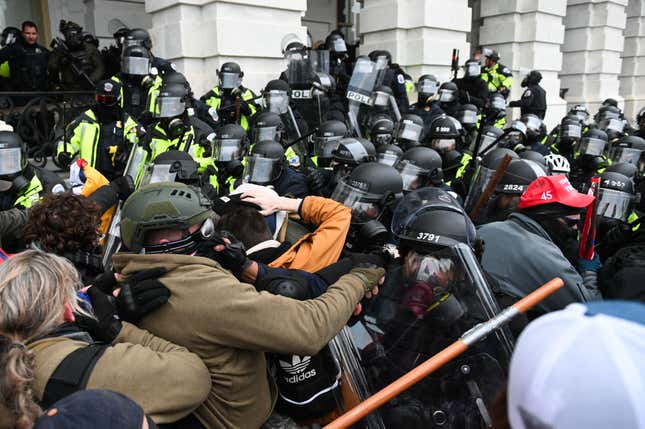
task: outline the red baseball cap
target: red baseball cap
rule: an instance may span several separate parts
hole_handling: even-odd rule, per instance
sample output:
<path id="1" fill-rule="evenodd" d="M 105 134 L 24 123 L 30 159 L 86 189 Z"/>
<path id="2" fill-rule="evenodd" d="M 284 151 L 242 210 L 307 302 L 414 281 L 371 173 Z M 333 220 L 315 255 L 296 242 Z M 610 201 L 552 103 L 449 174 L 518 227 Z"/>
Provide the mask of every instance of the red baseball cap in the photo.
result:
<path id="1" fill-rule="evenodd" d="M 566 175 L 545 176 L 539 177 L 531 183 L 521 197 L 518 206 L 519 209 L 523 209 L 548 204 L 557 203 L 574 208 L 584 208 L 590 205 L 593 201 L 595 197 L 591 195 L 580 193 L 571 185 Z"/>

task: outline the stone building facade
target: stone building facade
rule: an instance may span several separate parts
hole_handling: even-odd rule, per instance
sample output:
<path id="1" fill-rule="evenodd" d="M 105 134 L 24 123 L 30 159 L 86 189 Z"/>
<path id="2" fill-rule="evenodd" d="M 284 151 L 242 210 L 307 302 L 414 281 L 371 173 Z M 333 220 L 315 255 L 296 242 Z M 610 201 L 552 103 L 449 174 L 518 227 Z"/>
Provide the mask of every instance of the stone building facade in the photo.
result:
<path id="1" fill-rule="evenodd" d="M 573 104 L 585 104 L 593 111 L 606 97 L 616 98 L 630 120 L 645 103 L 645 0 L 49 0 L 45 1 L 29 0 L 18 2 L 0 0 L 0 19 L 4 18 L 4 25 L 17 25 L 21 20 L 31 18 L 42 24 L 44 39 L 56 34 L 60 18 L 75 20 L 99 37 L 103 44 L 110 43 L 112 32 L 121 25 L 148 27 L 152 34 L 155 54 L 173 60 L 193 83 L 195 93 L 200 94 L 211 88 L 216 81 L 216 70 L 224 61 L 238 61 L 245 72 L 244 84 L 257 91 L 269 80 L 277 77 L 284 66 L 279 43 L 284 35 L 292 32 L 305 40 L 308 32 L 313 42 L 322 40 L 334 28 L 343 28 L 349 43 L 360 42 L 359 53 L 365 54 L 375 48 L 388 49 L 413 78 L 425 73 L 433 73 L 441 80 L 450 79 L 450 58 L 453 47 L 460 49 L 462 64 L 476 46 L 492 47 L 500 53 L 502 63 L 513 71 L 516 83 L 510 96 L 513 100 L 521 96 L 519 82 L 530 69 L 540 69 L 548 96 L 547 124 L 552 127 Z"/>

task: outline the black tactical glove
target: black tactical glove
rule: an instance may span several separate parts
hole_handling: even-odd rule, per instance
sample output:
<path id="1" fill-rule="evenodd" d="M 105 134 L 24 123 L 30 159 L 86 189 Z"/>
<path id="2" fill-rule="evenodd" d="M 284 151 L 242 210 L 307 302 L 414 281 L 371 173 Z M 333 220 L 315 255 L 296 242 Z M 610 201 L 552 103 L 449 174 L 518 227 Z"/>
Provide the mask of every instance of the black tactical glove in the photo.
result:
<path id="1" fill-rule="evenodd" d="M 122 284 L 120 292 L 116 300 L 118 314 L 121 319 L 130 323 L 136 324 L 146 315 L 166 303 L 171 295 L 169 289 L 158 280 L 162 276 L 168 271 L 164 268 L 155 268 L 152 269 L 140 271 L 128 277 L 126 281 Z"/>
<path id="2" fill-rule="evenodd" d="M 89 286 L 93 286 L 99 288 L 103 293 L 107 294 L 111 294 L 114 289 L 118 287 L 118 283 L 115 276 L 114 271 L 110 270 L 103 273 L 98 276 L 91 282 Z"/>
<path id="3" fill-rule="evenodd" d="M 94 314 L 98 323 L 93 329 L 87 331 L 97 340 L 112 343 L 116 338 L 121 330 L 122 326 L 121 322 L 118 318 L 114 298 L 110 295 L 103 292 L 97 287 L 90 287 L 87 291 L 88 296 L 90 297 Z M 82 327 L 87 328 L 87 326 Z"/>
<path id="4" fill-rule="evenodd" d="M 307 170 L 307 175 L 306 182 L 311 194 L 314 195 L 321 195 L 324 189 L 325 183 L 325 178 L 322 172 L 316 168 L 308 167 Z"/>
<path id="5" fill-rule="evenodd" d="M 111 181 L 110 185 L 114 190 L 117 194 L 120 200 L 124 201 L 134 192 L 135 188 L 133 178 L 128 175 L 124 175 L 117 178 Z"/>
<path id="6" fill-rule="evenodd" d="M 73 160 L 73 159 L 72 155 L 66 152 L 62 152 L 57 155 L 57 162 L 61 168 L 65 169 L 69 168 Z"/>
<path id="7" fill-rule="evenodd" d="M 612 246 L 621 246 L 625 244 L 631 237 L 632 232 L 631 227 L 628 223 L 622 222 L 618 222 L 617 224 L 610 228 L 607 232 L 605 237 L 607 245 Z"/>
<path id="8" fill-rule="evenodd" d="M 247 257 L 244 245 L 240 242 L 230 233 L 223 231 L 221 237 L 217 237 L 205 240 L 199 245 L 196 255 L 206 257 L 215 260 L 224 268 L 232 272 L 238 279 L 242 273 L 251 265 L 252 261 Z M 220 252 L 213 250 L 216 245 L 224 245 L 225 249 Z M 226 244 L 222 238 L 226 238 L 232 243 Z"/>

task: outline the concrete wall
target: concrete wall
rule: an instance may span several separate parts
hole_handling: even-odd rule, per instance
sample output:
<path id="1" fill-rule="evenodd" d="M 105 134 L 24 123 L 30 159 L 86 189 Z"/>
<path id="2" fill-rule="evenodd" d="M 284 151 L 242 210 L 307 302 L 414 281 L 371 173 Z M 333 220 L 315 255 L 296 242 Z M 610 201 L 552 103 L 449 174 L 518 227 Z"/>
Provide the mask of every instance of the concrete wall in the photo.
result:
<path id="1" fill-rule="evenodd" d="M 620 94 L 624 101 L 624 111 L 627 118 L 634 121 L 636 115 L 641 108 L 645 107 L 645 0 L 629 0 L 626 12 L 626 26 L 624 34 L 624 48 L 622 54 L 622 67 L 620 77 Z"/>

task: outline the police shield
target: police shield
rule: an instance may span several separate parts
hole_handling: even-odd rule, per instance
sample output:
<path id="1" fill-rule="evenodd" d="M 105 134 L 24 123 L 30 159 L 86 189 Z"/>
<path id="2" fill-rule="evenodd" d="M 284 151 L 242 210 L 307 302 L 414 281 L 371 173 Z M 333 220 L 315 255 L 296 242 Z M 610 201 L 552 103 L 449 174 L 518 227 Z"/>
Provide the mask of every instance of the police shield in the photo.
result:
<path id="1" fill-rule="evenodd" d="M 356 62 L 348 87 L 346 95 L 349 102 L 348 114 L 350 125 L 354 132 L 358 137 L 362 137 L 358 121 L 358 115 L 361 106 L 370 106 L 372 93 L 377 83 L 379 76 L 379 70 L 376 63 L 372 62 L 368 57 L 359 57 Z"/>
<path id="2" fill-rule="evenodd" d="M 310 59 L 312 66 L 313 71 L 317 73 L 321 73 L 330 74 L 330 55 L 329 50 L 316 50 L 314 51 L 310 51 Z"/>
<path id="3" fill-rule="evenodd" d="M 373 394 L 405 374 L 455 341 L 465 332 L 499 313 L 499 308 L 470 247 L 462 243 L 423 254 L 412 251 L 406 256 L 404 265 L 390 272 L 379 294 L 365 311 L 365 317 L 350 329 L 366 384 Z M 488 410 L 496 394 L 503 388 L 512 348 L 512 336 L 506 329 L 494 333 L 451 363 L 386 404 L 375 414 L 386 428 L 406 427 L 411 428 L 442 427 L 476 428 L 490 427 L 491 419 Z M 420 237 L 431 242 L 437 238 L 435 233 L 429 231 L 426 237 Z"/>

